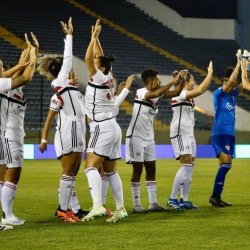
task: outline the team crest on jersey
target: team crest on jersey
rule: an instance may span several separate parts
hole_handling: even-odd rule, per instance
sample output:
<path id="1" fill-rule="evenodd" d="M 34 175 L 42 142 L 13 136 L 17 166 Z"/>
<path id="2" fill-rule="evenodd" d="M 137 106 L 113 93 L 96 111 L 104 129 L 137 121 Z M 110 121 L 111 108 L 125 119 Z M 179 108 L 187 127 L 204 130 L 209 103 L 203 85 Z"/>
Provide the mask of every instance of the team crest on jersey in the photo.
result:
<path id="1" fill-rule="evenodd" d="M 234 109 L 234 107 L 229 103 L 227 103 L 226 106 L 227 109 L 230 110 Z"/>
<path id="2" fill-rule="evenodd" d="M 230 151 L 228 150 L 230 150 L 230 146 L 229 145 L 225 145 L 226 150 Z"/>

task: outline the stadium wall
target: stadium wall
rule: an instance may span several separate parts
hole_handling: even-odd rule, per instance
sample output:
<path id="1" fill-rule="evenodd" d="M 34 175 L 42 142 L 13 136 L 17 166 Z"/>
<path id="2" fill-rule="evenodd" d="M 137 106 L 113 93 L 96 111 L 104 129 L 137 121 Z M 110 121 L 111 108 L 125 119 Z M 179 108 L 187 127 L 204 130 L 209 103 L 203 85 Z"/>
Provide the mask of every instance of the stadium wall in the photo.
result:
<path id="1" fill-rule="evenodd" d="M 162 23 L 164 25 L 178 33 L 186 38 L 193 38 L 216 39 L 228 39 L 235 40 L 235 33 L 236 23 L 234 19 L 218 19 L 196 18 L 187 18 L 183 17 L 175 11 L 162 3 L 156 0 L 126 0 L 133 4 L 150 16 Z"/>

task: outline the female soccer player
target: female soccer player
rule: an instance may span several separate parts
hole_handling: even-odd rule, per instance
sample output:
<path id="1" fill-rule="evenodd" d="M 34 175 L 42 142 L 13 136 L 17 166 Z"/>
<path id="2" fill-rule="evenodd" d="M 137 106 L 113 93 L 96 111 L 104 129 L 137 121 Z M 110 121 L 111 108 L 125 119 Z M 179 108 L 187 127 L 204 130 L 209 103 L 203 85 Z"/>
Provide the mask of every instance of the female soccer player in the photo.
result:
<path id="1" fill-rule="evenodd" d="M 222 194 L 226 176 L 228 172 L 231 168 L 232 160 L 234 156 L 235 140 L 235 116 L 236 98 L 239 93 L 237 87 L 237 79 L 241 64 L 240 63 L 240 53 L 237 53 L 237 63 L 230 76 L 222 80 L 222 87 L 220 87 L 214 91 L 213 96 L 214 109 L 215 113 L 214 124 L 212 132 L 211 142 L 215 151 L 217 157 L 219 161 L 219 167 L 215 178 L 213 190 L 211 197 L 209 198 L 209 202 L 212 206 L 221 207 L 231 206 L 231 204 L 226 202 L 222 200 L 221 196 Z"/>
<path id="2" fill-rule="evenodd" d="M 106 214 L 106 209 L 103 207 L 101 195 L 102 183 L 101 177 L 98 171 L 98 167 L 102 166 L 109 179 L 116 204 L 116 211 L 112 217 L 107 220 L 109 222 L 115 222 L 128 216 L 124 207 L 123 200 L 123 192 L 121 180 L 116 170 L 116 160 L 120 158 L 121 132 L 120 126 L 117 123 L 115 118 L 117 114 L 114 112 L 116 108 L 114 94 L 114 80 L 111 71 L 111 64 L 114 60 L 113 56 L 108 57 L 104 56 L 102 51 L 96 56 L 95 50 L 100 50 L 99 35 L 101 31 L 100 21 L 98 19 L 92 33 L 91 40 L 86 52 L 85 59 L 90 75 L 90 79 L 86 89 L 85 102 L 86 112 L 90 128 L 90 138 L 87 149 L 85 173 L 87 177 L 91 195 L 93 202 L 93 207 L 89 214 L 81 220 L 86 221 L 98 216 L 102 216 Z M 132 81 L 134 76 L 130 76 L 126 81 Z"/>
<path id="3" fill-rule="evenodd" d="M 52 98 L 51 104 L 51 108 L 55 112 L 62 108 L 64 117 L 60 122 L 59 131 L 55 139 L 55 146 L 58 158 L 61 160 L 63 171 L 60 181 L 59 208 L 56 211 L 56 216 L 63 219 L 66 222 L 75 222 L 79 220 L 69 208 L 71 194 L 75 180 L 76 169 L 81 162 L 82 154 L 85 149 L 85 117 L 83 104 L 81 100 L 82 96 L 79 92 L 78 87 L 75 83 L 71 81 L 72 63 L 73 58 L 72 49 L 72 38 L 73 31 L 72 18 L 70 17 L 67 24 L 62 22 L 61 23 L 63 30 L 66 36 L 65 42 L 64 57 L 49 58 L 47 57 L 41 59 L 38 69 L 42 75 L 46 75 L 48 79 L 52 79 L 52 85 L 56 93 Z M 54 115 L 53 111 L 50 111 L 44 126 L 45 130 L 44 134 L 45 136 L 50 125 Z M 47 136 L 41 139 L 40 149 L 41 151 L 46 150 Z"/>
<path id="4" fill-rule="evenodd" d="M 16 217 L 13 213 L 13 205 L 16 193 L 17 185 L 20 177 L 23 164 L 23 146 L 25 133 L 24 130 L 24 119 L 26 107 L 26 99 L 22 91 L 22 87 L 17 88 L 8 92 L 8 112 L 5 135 L 5 139 L 7 150 L 7 166 L 5 174 L 5 180 L 4 185 L 2 189 L 2 204 L 3 212 L 2 221 L 4 224 L 15 225 L 22 225 L 25 221 L 21 219 Z M 19 64 L 25 65 L 29 59 L 29 53 L 31 53 L 32 46 L 28 39 L 27 34 L 25 35 L 26 42 L 28 46 L 28 49 L 24 50 L 19 60 Z M 33 63 L 35 63 L 39 45 L 35 35 L 31 32 L 34 47 L 36 52 L 33 58 Z M 19 71 L 15 73 L 15 76 L 20 76 L 22 72 L 20 69 Z"/>
<path id="5" fill-rule="evenodd" d="M 137 90 L 134 101 L 133 113 L 126 135 L 126 163 L 132 163 L 133 171 L 131 178 L 131 189 L 134 206 L 133 211 L 135 213 L 143 213 L 157 211 L 166 211 L 166 209 L 158 204 L 156 193 L 156 180 L 155 176 L 156 172 L 156 159 L 153 122 L 158 112 L 158 106 L 162 97 L 168 98 L 179 95 L 184 85 L 180 83 L 181 77 L 181 73 L 170 83 L 160 87 L 160 80 L 158 74 L 158 72 L 152 69 L 147 69 L 140 75 L 146 87 Z M 146 183 L 149 200 L 149 207 L 147 211 L 141 206 L 140 195 L 140 181 L 144 165 L 146 172 Z M 175 89 L 169 92 L 169 89 L 176 84 Z"/>
<path id="6" fill-rule="evenodd" d="M 196 151 L 196 143 L 194 135 L 194 108 L 195 106 L 193 98 L 194 98 L 202 94 L 207 90 L 210 85 L 213 72 L 213 66 L 211 60 L 208 67 L 208 73 L 204 80 L 195 89 L 195 80 L 192 74 L 187 70 L 187 76 L 184 88 L 178 97 L 173 97 L 171 103 L 173 112 L 173 116 L 170 127 L 170 136 L 171 142 L 176 159 L 180 161 L 181 166 L 175 176 L 171 195 L 167 203 L 168 206 L 173 208 L 177 210 L 198 208 L 192 204 L 192 202 L 188 201 L 188 197 L 191 185 L 192 175 L 195 163 Z M 181 190 L 181 199 L 180 204 L 177 198 Z"/>

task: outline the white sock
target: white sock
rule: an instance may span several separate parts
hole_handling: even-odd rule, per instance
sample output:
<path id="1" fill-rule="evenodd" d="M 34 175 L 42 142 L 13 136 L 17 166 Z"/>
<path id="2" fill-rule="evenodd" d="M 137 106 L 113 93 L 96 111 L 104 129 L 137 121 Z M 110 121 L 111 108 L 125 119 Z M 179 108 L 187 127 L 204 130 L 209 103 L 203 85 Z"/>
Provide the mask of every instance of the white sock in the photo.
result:
<path id="1" fill-rule="evenodd" d="M 105 205 L 106 203 L 107 193 L 108 189 L 109 179 L 107 175 L 106 176 L 106 172 L 101 178 L 102 178 L 102 204 Z"/>
<path id="2" fill-rule="evenodd" d="M 140 195 L 140 182 L 131 182 L 131 187 L 132 195 L 134 206 L 134 207 L 139 206 L 141 206 Z"/>
<path id="3" fill-rule="evenodd" d="M 3 187 L 2 188 L 2 195 L 1 199 L 2 205 L 2 209 L 5 214 L 5 218 L 11 217 L 13 214 L 12 207 L 13 209 L 13 204 L 16 192 L 17 185 L 16 185 L 13 183 L 9 182 L 5 182 Z"/>
<path id="4" fill-rule="evenodd" d="M 182 164 L 179 170 L 178 170 L 174 179 L 173 187 L 172 188 L 172 192 L 170 198 L 173 199 L 177 199 L 179 193 L 181 189 L 184 184 L 184 180 L 185 176 L 186 173 L 185 168 Z"/>
<path id="5" fill-rule="evenodd" d="M 181 189 L 181 196 L 184 201 L 188 201 L 188 197 L 191 187 L 192 180 L 193 166 L 192 164 L 185 164 L 181 165 L 185 168 L 185 176 L 183 182 L 184 184 Z"/>
<path id="6" fill-rule="evenodd" d="M 146 181 L 146 186 L 148 194 L 149 204 L 150 207 L 153 204 L 157 203 L 156 188 L 156 181 Z"/>
<path id="7" fill-rule="evenodd" d="M 0 181 L 0 202 L 1 202 L 2 188 L 4 184 L 4 182 Z"/>
<path id="8" fill-rule="evenodd" d="M 93 209 L 103 205 L 102 203 L 101 194 L 102 186 L 102 182 L 101 177 L 97 169 L 93 167 L 91 167 L 84 170 L 87 177 L 89 188 L 93 203 Z"/>
<path id="9" fill-rule="evenodd" d="M 68 207 L 68 202 L 71 189 L 72 176 L 63 175 L 61 176 L 60 185 L 60 189 L 59 202 L 61 210 L 66 211 L 67 211 Z"/>
<path id="10" fill-rule="evenodd" d="M 113 195 L 115 200 L 116 206 L 116 210 L 120 210 L 119 209 L 124 207 L 123 194 L 123 189 L 122 182 L 118 173 L 116 172 L 111 172 L 109 173 L 105 173 L 107 176 L 109 180 Z"/>
<path id="11" fill-rule="evenodd" d="M 80 206 L 76 191 L 75 190 L 75 178 L 77 177 L 73 176 L 72 183 L 71 182 L 72 189 L 71 187 L 70 202 L 70 207 L 73 212 L 73 213 L 77 213 L 80 208 Z"/>

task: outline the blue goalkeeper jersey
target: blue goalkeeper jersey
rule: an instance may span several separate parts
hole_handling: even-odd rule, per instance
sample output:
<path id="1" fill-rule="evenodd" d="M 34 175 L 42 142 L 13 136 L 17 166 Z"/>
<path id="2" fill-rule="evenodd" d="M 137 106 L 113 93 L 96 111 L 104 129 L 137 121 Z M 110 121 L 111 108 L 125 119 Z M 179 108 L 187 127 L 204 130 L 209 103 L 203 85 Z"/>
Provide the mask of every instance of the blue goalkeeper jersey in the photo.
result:
<path id="1" fill-rule="evenodd" d="M 230 93 L 229 94 L 224 92 L 222 88 L 222 86 L 214 91 L 213 96 L 214 112 L 215 110 L 214 124 L 212 132 L 212 135 L 224 134 L 229 135 L 235 135 L 235 118 L 236 98 L 234 97 L 238 96 L 238 89 L 236 88 Z"/>

